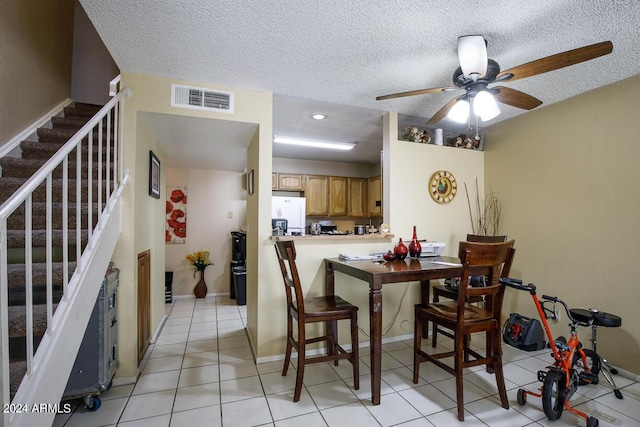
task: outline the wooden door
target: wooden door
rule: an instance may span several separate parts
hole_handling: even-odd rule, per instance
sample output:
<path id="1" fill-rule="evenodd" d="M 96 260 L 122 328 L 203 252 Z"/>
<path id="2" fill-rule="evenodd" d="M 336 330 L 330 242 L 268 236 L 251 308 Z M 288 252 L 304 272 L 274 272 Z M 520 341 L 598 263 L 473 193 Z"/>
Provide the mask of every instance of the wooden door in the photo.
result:
<path id="1" fill-rule="evenodd" d="M 138 255 L 138 282 L 137 286 L 138 294 L 137 306 L 138 312 L 138 361 L 142 360 L 149 345 L 151 332 L 150 323 L 150 280 L 151 266 L 150 251 L 148 250 Z"/>
<path id="2" fill-rule="evenodd" d="M 382 208 L 382 189 L 381 176 L 377 176 L 369 178 L 368 183 L 368 206 L 369 216 L 382 216 L 383 213 Z"/>
<path id="3" fill-rule="evenodd" d="M 331 176 L 330 179 L 329 191 L 330 209 L 330 216 L 347 216 L 348 190 L 347 183 L 349 178 L 345 177 L 339 177 Z"/>
<path id="4" fill-rule="evenodd" d="M 329 216 L 329 176 L 307 175 L 305 177 L 305 191 L 307 216 Z"/>
<path id="5" fill-rule="evenodd" d="M 289 191 L 303 191 L 303 176 L 299 174 L 292 174 L 278 173 L 278 190 Z"/>
<path id="6" fill-rule="evenodd" d="M 349 209 L 348 215 L 351 217 L 363 217 L 367 216 L 366 206 L 366 180 L 362 178 L 348 178 L 348 187 Z"/>

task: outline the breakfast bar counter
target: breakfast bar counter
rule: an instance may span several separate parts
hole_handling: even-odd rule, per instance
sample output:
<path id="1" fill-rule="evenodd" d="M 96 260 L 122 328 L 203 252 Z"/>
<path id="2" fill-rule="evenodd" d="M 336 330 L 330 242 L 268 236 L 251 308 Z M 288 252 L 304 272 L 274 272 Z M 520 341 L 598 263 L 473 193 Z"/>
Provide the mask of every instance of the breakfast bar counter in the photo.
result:
<path id="1" fill-rule="evenodd" d="M 308 242 L 334 240 L 342 240 L 358 242 L 363 242 L 375 240 L 390 240 L 395 236 L 392 234 L 388 234 L 372 233 L 359 235 L 353 234 L 342 234 L 338 233 L 334 234 L 329 234 L 294 236 L 289 235 L 277 236 L 271 236 L 271 239 L 275 241 L 291 240 Z"/>

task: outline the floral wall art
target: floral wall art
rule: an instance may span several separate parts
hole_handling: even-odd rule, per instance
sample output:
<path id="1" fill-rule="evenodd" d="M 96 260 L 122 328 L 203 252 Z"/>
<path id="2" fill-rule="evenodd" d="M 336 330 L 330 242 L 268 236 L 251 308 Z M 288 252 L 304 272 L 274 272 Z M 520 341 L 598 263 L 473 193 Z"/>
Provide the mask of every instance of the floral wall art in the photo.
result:
<path id="1" fill-rule="evenodd" d="M 167 187 L 166 216 L 165 242 L 169 244 L 186 242 L 187 224 L 187 187 Z"/>

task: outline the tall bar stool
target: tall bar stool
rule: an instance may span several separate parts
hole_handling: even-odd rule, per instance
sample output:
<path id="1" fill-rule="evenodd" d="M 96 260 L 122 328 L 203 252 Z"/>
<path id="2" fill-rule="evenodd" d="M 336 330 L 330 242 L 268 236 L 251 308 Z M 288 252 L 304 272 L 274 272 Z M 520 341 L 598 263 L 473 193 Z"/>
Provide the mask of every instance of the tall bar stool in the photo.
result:
<path id="1" fill-rule="evenodd" d="M 599 360 L 591 362 L 599 364 L 601 369 L 600 371 L 607 380 L 613 389 L 615 396 L 619 399 L 623 399 L 622 393 L 616 385 L 611 374 L 617 374 L 617 370 L 611 366 L 608 362 L 597 353 L 597 330 L 598 326 L 609 327 L 620 327 L 622 323 L 622 319 L 618 316 L 593 309 L 574 308 L 569 310 L 572 316 L 577 321 L 591 324 L 592 332 L 592 348 L 594 356 Z"/>
<path id="2" fill-rule="evenodd" d="M 275 247 L 286 291 L 287 309 L 287 339 L 284 364 L 282 375 L 286 377 L 290 361 L 292 349 L 297 350 L 298 356 L 296 382 L 293 402 L 298 402 L 301 395 L 305 366 L 308 364 L 332 361 L 337 365 L 339 360 L 348 360 L 353 366 L 354 388 L 359 390 L 359 365 L 357 316 L 358 308 L 336 295 L 332 295 L 304 298 L 301 284 L 296 263 L 296 253 L 294 241 L 275 241 Z M 350 320 L 351 334 L 351 351 L 347 351 L 338 344 L 338 335 L 337 320 Z M 320 323 L 327 323 L 326 335 L 307 338 L 305 324 Z M 306 345 L 319 342 L 327 342 L 327 354 L 310 357 L 306 355 Z M 297 328 L 292 327 L 294 319 L 297 323 Z"/>

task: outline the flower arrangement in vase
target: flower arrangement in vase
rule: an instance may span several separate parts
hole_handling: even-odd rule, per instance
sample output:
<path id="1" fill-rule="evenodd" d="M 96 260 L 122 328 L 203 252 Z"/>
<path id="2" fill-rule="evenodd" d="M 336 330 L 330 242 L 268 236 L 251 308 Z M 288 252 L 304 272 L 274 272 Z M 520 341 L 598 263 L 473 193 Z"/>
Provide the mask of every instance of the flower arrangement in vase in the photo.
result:
<path id="1" fill-rule="evenodd" d="M 186 258 L 192 266 L 194 270 L 194 278 L 196 270 L 200 272 L 200 279 L 194 288 L 194 295 L 198 298 L 202 298 L 206 296 L 207 292 L 207 286 L 204 279 L 204 271 L 206 267 L 213 264 L 210 260 L 210 251 L 197 251 L 199 252 L 192 253 L 186 256 Z"/>

